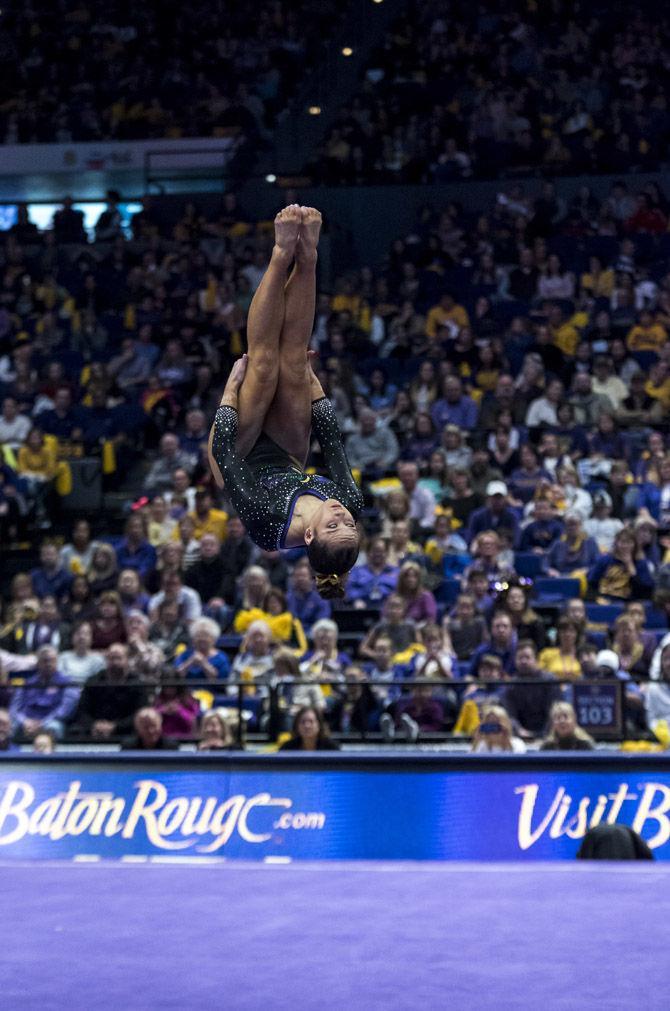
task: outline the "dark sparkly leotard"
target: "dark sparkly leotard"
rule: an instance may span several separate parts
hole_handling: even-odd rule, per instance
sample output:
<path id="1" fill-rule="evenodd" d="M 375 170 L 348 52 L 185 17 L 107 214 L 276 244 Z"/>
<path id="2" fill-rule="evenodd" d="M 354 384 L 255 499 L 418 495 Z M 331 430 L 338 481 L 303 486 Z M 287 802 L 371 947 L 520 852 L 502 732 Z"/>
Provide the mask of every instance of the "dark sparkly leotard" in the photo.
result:
<path id="1" fill-rule="evenodd" d="M 330 477 L 308 475 L 278 447 L 279 456 L 285 459 L 280 465 L 270 462 L 255 468 L 234 449 L 238 426 L 238 415 L 236 409 L 226 406 L 219 408 L 215 416 L 212 453 L 224 479 L 227 493 L 254 542 L 262 548 L 270 550 L 284 548 L 296 501 L 300 495 L 311 494 L 322 500 L 337 499 L 357 518 L 363 506 L 362 496 L 353 479 L 344 450 L 338 424 L 330 401 L 324 397 L 312 403 L 312 428 L 319 441 Z"/>

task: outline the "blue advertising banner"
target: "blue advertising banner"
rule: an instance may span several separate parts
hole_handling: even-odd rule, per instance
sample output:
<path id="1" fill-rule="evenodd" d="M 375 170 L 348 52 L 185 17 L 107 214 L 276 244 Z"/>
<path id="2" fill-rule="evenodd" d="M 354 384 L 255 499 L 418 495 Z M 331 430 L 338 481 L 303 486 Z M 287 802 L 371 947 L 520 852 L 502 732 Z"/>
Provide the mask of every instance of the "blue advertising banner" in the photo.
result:
<path id="1" fill-rule="evenodd" d="M 314 768 L 268 763 L 263 767 L 156 764 L 135 763 L 0 763 L 0 858 L 39 859 L 125 858 L 144 856 L 263 859 L 555 860 L 572 859 L 588 827 L 603 822 L 622 822 L 640 832 L 660 859 L 670 859 L 670 768 L 631 767 L 613 771 L 601 766 L 568 770 L 541 763 L 517 767 L 513 761 L 493 770 L 480 761 L 453 769 L 415 764 L 351 768 L 346 765 Z"/>

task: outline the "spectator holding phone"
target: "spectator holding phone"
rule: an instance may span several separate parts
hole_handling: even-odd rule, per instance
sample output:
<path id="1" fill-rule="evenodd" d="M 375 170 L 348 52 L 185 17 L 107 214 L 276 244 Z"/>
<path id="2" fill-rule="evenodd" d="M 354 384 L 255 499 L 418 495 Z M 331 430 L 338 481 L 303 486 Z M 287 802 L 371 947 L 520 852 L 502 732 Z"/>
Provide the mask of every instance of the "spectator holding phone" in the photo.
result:
<path id="1" fill-rule="evenodd" d="M 526 752 L 526 747 L 523 741 L 514 734 L 511 718 L 505 709 L 499 705 L 488 705 L 483 708 L 481 715 L 481 721 L 474 735 L 472 743 L 472 752 L 477 753 L 493 753 L 506 752 L 519 754 Z"/>

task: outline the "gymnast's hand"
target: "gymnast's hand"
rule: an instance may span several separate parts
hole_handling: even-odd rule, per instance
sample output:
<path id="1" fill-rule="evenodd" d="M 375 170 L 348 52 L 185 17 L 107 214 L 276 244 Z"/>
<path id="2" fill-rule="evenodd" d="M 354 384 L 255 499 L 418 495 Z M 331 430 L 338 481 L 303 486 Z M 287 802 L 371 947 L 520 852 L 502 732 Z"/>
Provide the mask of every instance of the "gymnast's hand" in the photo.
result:
<path id="1" fill-rule="evenodd" d="M 245 354 L 234 363 L 225 386 L 220 406 L 229 406 L 237 410 L 239 390 L 243 382 L 247 367 L 249 357 Z"/>

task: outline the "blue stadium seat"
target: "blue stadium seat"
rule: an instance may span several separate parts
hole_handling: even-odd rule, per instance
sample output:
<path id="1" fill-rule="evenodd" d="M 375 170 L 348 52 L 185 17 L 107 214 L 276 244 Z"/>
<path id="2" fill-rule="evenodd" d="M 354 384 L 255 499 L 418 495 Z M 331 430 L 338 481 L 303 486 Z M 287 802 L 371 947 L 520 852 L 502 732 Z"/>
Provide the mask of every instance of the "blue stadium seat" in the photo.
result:
<path id="1" fill-rule="evenodd" d="M 579 579 L 566 577 L 562 578 L 539 577 L 535 581 L 533 589 L 533 595 L 539 600 L 564 600 L 579 596 L 580 592 L 580 583 Z"/>
<path id="2" fill-rule="evenodd" d="M 645 629 L 650 630 L 657 630 L 668 631 L 669 627 L 668 616 L 663 612 L 656 609 L 649 603 L 645 608 L 646 612 Z"/>
<path id="3" fill-rule="evenodd" d="M 471 664 L 471 660 L 458 660 L 455 664 L 454 676 L 460 680 L 465 679 L 469 674 Z"/>
<path id="4" fill-rule="evenodd" d="M 451 607 L 454 603 L 461 590 L 461 583 L 455 579 L 444 579 L 434 591 L 435 598 L 438 603 L 447 607 Z"/>
<path id="5" fill-rule="evenodd" d="M 603 604 L 587 603 L 585 606 L 586 615 L 588 621 L 600 624 L 611 625 L 623 612 L 624 608 L 624 604 Z"/>
<path id="6" fill-rule="evenodd" d="M 526 578 L 534 578 L 541 575 L 544 570 L 546 562 L 545 557 L 531 552 L 515 552 L 514 561 L 514 568 L 517 574 Z"/>

